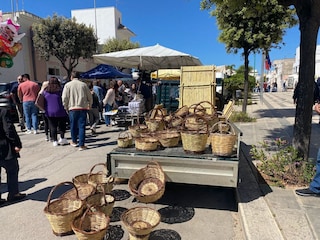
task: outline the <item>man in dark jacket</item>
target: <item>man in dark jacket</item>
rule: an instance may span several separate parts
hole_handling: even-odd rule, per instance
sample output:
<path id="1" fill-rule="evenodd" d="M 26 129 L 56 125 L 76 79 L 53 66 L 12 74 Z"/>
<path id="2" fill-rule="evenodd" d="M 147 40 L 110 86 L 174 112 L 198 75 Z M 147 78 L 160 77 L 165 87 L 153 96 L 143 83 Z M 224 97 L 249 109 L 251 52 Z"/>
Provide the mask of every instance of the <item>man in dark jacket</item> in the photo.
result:
<path id="1" fill-rule="evenodd" d="M 7 174 L 7 181 L 8 195 L 7 200 L 8 202 L 17 201 L 22 199 L 27 195 L 19 192 L 18 179 L 19 166 L 18 161 L 18 157 L 20 157 L 19 153 L 21 148 L 22 148 L 22 144 L 20 139 L 17 133 L 8 110 L 6 107 L 0 107 L 0 167 L 5 169 Z M 5 203 L 5 200 L 0 198 L 0 204 Z"/>

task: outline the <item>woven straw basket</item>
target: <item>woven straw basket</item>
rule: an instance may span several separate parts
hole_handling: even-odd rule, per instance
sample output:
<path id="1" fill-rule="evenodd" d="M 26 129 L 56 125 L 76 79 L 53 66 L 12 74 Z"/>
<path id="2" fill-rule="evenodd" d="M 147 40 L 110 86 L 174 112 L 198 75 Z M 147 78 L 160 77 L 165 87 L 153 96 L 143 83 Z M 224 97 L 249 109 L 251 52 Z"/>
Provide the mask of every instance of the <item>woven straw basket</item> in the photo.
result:
<path id="1" fill-rule="evenodd" d="M 97 192 L 101 192 L 110 193 L 112 190 L 114 186 L 114 178 L 111 176 L 107 177 L 108 172 L 107 167 L 105 163 L 97 163 L 99 164 L 95 164 L 91 169 L 88 176 L 88 183 L 94 186 L 95 187 Z M 102 166 L 103 167 L 103 171 L 100 171 L 96 173 L 93 173 L 94 169 L 98 166 Z"/>
<path id="2" fill-rule="evenodd" d="M 220 124 L 222 123 L 221 127 L 218 127 L 218 132 L 211 133 L 210 138 L 211 136 L 211 144 L 212 152 L 214 155 L 221 156 L 231 156 L 237 139 L 237 137 L 233 128 L 227 121 L 222 121 L 224 122 L 219 122 L 214 125 L 213 125 L 212 129 L 216 129 L 216 125 Z M 225 127 L 226 124 L 229 127 Z"/>
<path id="3" fill-rule="evenodd" d="M 113 208 L 115 201 L 115 197 L 111 194 L 100 193 L 96 193 L 92 195 L 87 197 L 86 200 L 87 205 L 92 206 L 98 206 L 100 211 L 104 213 L 105 215 L 110 216 L 111 216 Z"/>
<path id="4" fill-rule="evenodd" d="M 75 187 L 72 182 L 63 182 L 53 187 L 48 196 L 47 203 L 46 207 L 44 208 L 44 212 L 50 223 L 53 233 L 58 236 L 63 236 L 73 234 L 71 225 L 74 219 L 82 214 L 84 207 L 84 202 L 77 197 L 77 200 L 73 200 L 65 198 L 59 198 L 52 201 L 51 200 L 52 195 L 55 190 L 59 187 L 63 185 L 71 185 Z M 78 193 L 76 189 L 77 195 L 78 196 Z"/>
<path id="5" fill-rule="evenodd" d="M 72 200 L 76 200 L 77 198 L 77 194 L 79 195 L 78 197 L 82 200 L 84 200 L 89 196 L 95 193 L 95 188 L 93 185 L 86 183 L 83 183 L 75 185 L 75 188 L 73 188 L 62 195 L 61 194 L 60 198 L 67 198 Z"/>
<path id="6" fill-rule="evenodd" d="M 128 185 L 131 192 L 134 197 L 141 202 L 145 203 L 149 203 L 154 202 L 161 198 L 163 196 L 165 189 L 165 175 L 160 165 L 156 162 L 149 162 L 146 167 L 140 169 L 133 173 L 131 177 L 129 178 Z"/>
<path id="7" fill-rule="evenodd" d="M 102 240 L 106 234 L 110 221 L 110 217 L 105 215 L 104 213 L 97 211 L 93 211 L 89 208 L 88 207 L 82 216 L 75 219 L 72 223 L 72 228 L 78 239 L 79 240 Z"/>
<path id="8" fill-rule="evenodd" d="M 156 226 L 160 223 L 161 217 L 160 213 L 156 210 L 151 208 L 145 207 L 137 207 L 126 210 L 121 216 L 121 220 L 128 231 L 130 235 L 130 239 L 148 239 L 149 234 L 154 230 Z"/>
<path id="9" fill-rule="evenodd" d="M 133 138 L 131 133 L 126 131 L 124 132 L 120 132 L 117 140 L 118 147 L 122 148 L 126 148 L 132 146 L 133 144 Z"/>
<path id="10" fill-rule="evenodd" d="M 185 105 L 181 107 L 174 112 L 174 115 L 177 116 L 183 117 L 187 115 L 189 112 L 189 107 L 186 105 Z"/>
<path id="11" fill-rule="evenodd" d="M 128 129 L 132 136 L 133 137 L 135 138 L 140 136 L 140 133 L 144 133 L 148 132 L 148 127 L 146 125 L 140 124 L 135 124 L 137 125 L 129 126 Z"/>
<path id="12" fill-rule="evenodd" d="M 135 139 L 135 147 L 137 150 L 144 151 L 152 151 L 157 150 L 159 142 L 157 138 L 153 137 L 139 137 Z"/>
<path id="13" fill-rule="evenodd" d="M 180 133 L 179 133 L 175 131 L 165 131 L 157 133 L 156 137 L 157 137 L 160 143 L 163 147 L 174 147 L 178 145 L 180 140 Z"/>

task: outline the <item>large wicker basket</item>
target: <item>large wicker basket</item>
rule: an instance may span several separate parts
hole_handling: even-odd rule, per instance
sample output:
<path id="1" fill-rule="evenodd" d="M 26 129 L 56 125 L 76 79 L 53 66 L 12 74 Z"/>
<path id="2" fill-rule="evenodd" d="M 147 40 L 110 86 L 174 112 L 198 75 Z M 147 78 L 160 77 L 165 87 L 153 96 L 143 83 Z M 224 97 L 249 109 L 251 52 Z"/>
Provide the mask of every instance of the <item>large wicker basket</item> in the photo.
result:
<path id="1" fill-rule="evenodd" d="M 160 223 L 161 217 L 160 213 L 156 210 L 148 207 L 136 207 L 126 210 L 121 216 L 121 220 L 128 231 L 130 235 L 130 239 L 148 239 L 149 234 L 154 230 L 156 226 Z"/>
<path id="2" fill-rule="evenodd" d="M 140 169 L 133 173 L 129 179 L 128 184 L 131 193 L 135 198 L 141 202 L 146 203 L 155 202 L 163 196 L 165 189 L 165 175 L 160 165 L 156 162 L 149 162 L 146 167 Z"/>
<path id="3" fill-rule="evenodd" d="M 75 188 L 73 188 L 60 196 L 60 198 L 67 198 L 72 200 L 76 200 L 77 198 L 81 198 L 79 199 L 84 200 L 89 196 L 95 193 L 96 188 L 92 185 L 87 183 L 83 183 L 75 185 Z"/>
<path id="4" fill-rule="evenodd" d="M 72 223 L 72 228 L 74 232 L 79 240 L 102 240 L 106 234 L 110 221 L 110 217 L 99 211 L 91 211 L 90 207 L 86 209 L 86 210 L 81 217 L 76 218 Z"/>
<path id="5" fill-rule="evenodd" d="M 212 152 L 214 155 L 221 156 L 231 156 L 233 153 L 234 148 L 237 140 L 237 136 L 235 133 L 234 129 L 231 124 L 226 121 L 222 121 L 217 123 L 212 127 L 213 131 L 210 136 L 211 140 L 211 144 Z M 216 125 L 220 125 L 217 130 L 215 133 Z"/>
<path id="6" fill-rule="evenodd" d="M 107 167 L 105 163 L 97 163 L 99 164 L 95 164 L 91 169 L 89 173 L 88 179 L 88 183 L 94 186 L 95 187 L 97 192 L 101 192 L 110 193 L 112 190 L 114 186 L 114 178 L 111 176 L 107 177 L 108 173 Z M 93 173 L 94 169 L 98 166 L 102 166 L 103 167 L 103 171 L 98 171 L 100 172 Z"/>
<path id="7" fill-rule="evenodd" d="M 76 193 L 78 197 L 78 192 L 73 183 L 71 182 L 62 182 L 51 189 L 47 200 L 47 204 L 44 209 L 44 212 L 50 223 L 53 233 L 58 236 L 63 236 L 73 234 L 73 231 L 71 225 L 74 219 L 82 214 L 84 207 L 84 202 L 77 197 L 77 199 L 73 200 L 65 198 L 59 198 L 52 201 L 51 200 L 52 195 L 55 190 L 59 187 L 66 185 L 72 185 L 76 189 Z"/>

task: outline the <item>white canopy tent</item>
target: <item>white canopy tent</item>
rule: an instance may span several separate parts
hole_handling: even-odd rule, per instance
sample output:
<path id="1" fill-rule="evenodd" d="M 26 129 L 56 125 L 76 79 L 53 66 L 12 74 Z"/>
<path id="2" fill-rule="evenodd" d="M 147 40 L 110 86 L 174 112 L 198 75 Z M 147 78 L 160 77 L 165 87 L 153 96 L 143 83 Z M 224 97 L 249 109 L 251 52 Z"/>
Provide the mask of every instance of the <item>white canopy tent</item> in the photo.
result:
<path id="1" fill-rule="evenodd" d="M 128 68 L 133 68 L 141 70 L 157 70 L 163 68 L 171 69 L 178 68 L 182 66 L 197 66 L 202 65 L 199 59 L 191 55 L 168 48 L 162 46 L 158 44 L 152 46 L 108 53 L 100 54 L 93 55 L 94 62 L 98 63 L 107 64 L 114 66 Z"/>

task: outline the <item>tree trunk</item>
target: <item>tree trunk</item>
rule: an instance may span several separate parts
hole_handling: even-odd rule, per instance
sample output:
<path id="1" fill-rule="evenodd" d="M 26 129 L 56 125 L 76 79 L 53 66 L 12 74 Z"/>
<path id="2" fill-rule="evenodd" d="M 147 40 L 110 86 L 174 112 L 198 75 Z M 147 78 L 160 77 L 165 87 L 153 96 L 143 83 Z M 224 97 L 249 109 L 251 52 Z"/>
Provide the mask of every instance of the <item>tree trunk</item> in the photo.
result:
<path id="1" fill-rule="evenodd" d="M 242 112 L 246 113 L 248 100 L 248 96 L 249 82 L 249 52 L 248 50 L 244 50 L 245 67 L 244 72 L 244 90 L 243 99 Z"/>
<path id="2" fill-rule="evenodd" d="M 295 123 L 293 131 L 293 146 L 298 150 L 299 154 L 304 160 L 308 160 L 309 156 L 309 152 L 311 132 L 312 112 L 313 105 L 315 68 L 315 57 L 318 31 L 319 27 L 317 20 L 312 13 L 312 5 L 303 4 L 296 7 L 300 23 L 300 30 L 301 34 L 300 41 L 300 56 L 299 79 L 298 95 L 295 118 Z M 320 18 L 317 15 L 316 18 Z"/>

